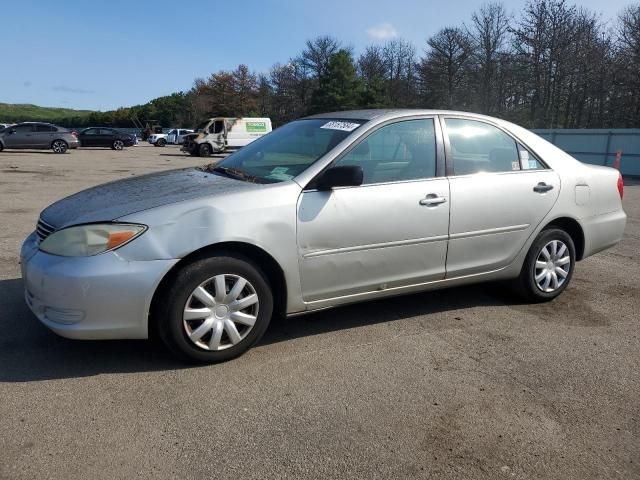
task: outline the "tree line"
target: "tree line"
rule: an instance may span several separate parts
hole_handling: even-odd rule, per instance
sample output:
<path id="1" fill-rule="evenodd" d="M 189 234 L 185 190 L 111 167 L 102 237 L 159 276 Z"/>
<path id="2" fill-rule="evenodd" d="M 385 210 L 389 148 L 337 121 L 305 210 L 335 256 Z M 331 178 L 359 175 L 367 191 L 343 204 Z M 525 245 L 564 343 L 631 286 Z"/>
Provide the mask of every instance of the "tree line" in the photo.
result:
<path id="1" fill-rule="evenodd" d="M 353 48 L 328 35 L 308 40 L 300 53 L 283 63 L 277 63 L 266 73 L 256 73 L 244 64 L 231 71 L 222 70 L 195 81 L 190 90 L 155 99 L 144 105 L 64 119 L 65 123 L 76 126 L 100 124 L 131 126 L 131 117 L 156 120 L 164 126 L 191 126 L 210 116 L 269 116 L 276 125 L 316 112 L 362 108 L 420 108 L 449 109 L 478 112 L 510 120 L 530 128 L 599 128 L 640 126 L 640 3 L 627 7 L 613 20 L 605 22 L 592 11 L 563 0 L 530 0 L 519 14 L 511 15 L 502 3 L 487 3 L 471 14 L 468 20 L 460 25 L 444 27 L 418 46 L 397 37 L 383 44 L 372 44 L 356 55 Z"/>

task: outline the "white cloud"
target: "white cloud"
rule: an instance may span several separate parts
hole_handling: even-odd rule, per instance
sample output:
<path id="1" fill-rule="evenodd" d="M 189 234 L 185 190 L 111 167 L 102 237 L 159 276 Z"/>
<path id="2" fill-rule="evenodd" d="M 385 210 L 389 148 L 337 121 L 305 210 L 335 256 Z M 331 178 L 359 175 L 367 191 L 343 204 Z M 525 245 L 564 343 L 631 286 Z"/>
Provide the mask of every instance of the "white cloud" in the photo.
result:
<path id="1" fill-rule="evenodd" d="M 369 37 L 375 40 L 388 40 L 397 36 L 398 33 L 394 26 L 389 23 L 384 23 L 375 25 L 366 30 Z"/>

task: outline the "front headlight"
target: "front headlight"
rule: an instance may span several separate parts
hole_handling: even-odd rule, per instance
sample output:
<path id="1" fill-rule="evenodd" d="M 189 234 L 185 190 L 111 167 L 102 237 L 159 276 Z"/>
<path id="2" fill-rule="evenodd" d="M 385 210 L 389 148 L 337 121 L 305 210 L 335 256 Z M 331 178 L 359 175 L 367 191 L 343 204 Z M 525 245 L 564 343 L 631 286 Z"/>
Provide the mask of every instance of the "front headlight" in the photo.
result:
<path id="1" fill-rule="evenodd" d="M 40 243 L 39 248 L 43 251 L 54 255 L 75 257 L 80 256 L 92 256 L 119 248 L 143 233 L 147 227 L 143 225 L 129 224 L 109 223 L 105 224 L 91 224 L 69 227 L 53 233 Z"/>

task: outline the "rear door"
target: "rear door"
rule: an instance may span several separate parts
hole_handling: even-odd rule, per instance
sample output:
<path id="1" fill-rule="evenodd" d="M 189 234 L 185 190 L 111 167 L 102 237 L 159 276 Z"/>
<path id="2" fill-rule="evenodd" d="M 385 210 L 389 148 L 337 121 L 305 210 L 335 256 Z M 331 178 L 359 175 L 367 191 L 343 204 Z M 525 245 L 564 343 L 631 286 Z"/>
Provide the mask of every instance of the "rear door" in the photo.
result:
<path id="1" fill-rule="evenodd" d="M 96 146 L 97 142 L 97 138 L 100 131 L 96 128 L 89 128 L 81 133 L 79 137 L 83 147 L 89 147 Z"/>
<path id="2" fill-rule="evenodd" d="M 115 132 L 110 129 L 101 128 L 98 135 L 96 140 L 97 142 L 97 146 L 106 147 L 111 147 L 115 138 Z"/>
<path id="3" fill-rule="evenodd" d="M 57 132 L 57 128 L 51 125 L 45 124 L 35 124 L 35 130 L 32 134 L 32 138 L 34 139 L 34 146 L 38 148 L 49 148 L 54 139 L 54 133 Z"/>
<path id="4" fill-rule="evenodd" d="M 447 258 L 447 278 L 468 275 L 500 269 L 511 263 L 529 237 L 556 202 L 560 188 L 560 180 L 558 174 L 549 169 L 526 148 L 504 130 L 487 122 L 465 118 L 444 116 L 443 125 L 451 199 L 450 214 L 450 234 Z"/>

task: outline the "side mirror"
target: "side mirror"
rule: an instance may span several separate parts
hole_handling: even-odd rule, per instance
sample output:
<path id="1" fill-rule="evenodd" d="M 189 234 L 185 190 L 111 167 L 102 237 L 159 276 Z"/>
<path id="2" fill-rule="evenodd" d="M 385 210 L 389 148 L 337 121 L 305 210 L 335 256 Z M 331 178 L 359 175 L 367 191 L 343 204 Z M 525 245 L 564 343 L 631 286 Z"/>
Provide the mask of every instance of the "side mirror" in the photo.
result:
<path id="1" fill-rule="evenodd" d="M 14 128 L 13 128 L 9 130 L 9 134 L 14 134 L 16 133 L 16 129 Z"/>
<path id="2" fill-rule="evenodd" d="M 324 172 L 318 180 L 317 186 L 318 190 L 329 190 L 336 187 L 351 186 L 360 186 L 363 182 L 363 171 L 360 166 L 349 165 L 345 166 L 339 166 L 330 168 Z"/>

